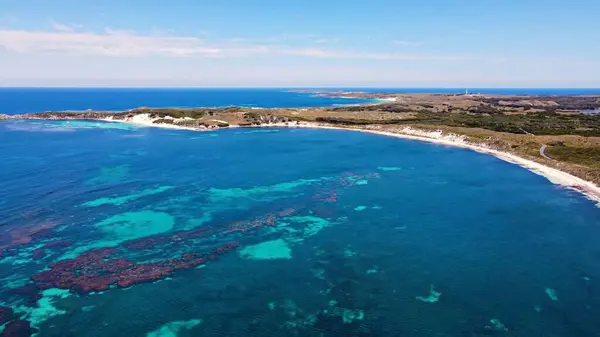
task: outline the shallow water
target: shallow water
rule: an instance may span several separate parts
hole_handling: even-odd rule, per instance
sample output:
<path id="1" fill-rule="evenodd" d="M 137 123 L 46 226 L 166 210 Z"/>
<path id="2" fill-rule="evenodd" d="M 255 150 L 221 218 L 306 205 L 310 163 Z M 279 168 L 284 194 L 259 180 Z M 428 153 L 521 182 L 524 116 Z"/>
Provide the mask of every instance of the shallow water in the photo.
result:
<path id="1" fill-rule="evenodd" d="M 301 129 L 237 129 L 207 133 L 131 127 L 113 123 L 90 123 L 28 122 L 0 123 L 2 165 L 0 169 L 0 246 L 4 251 L 0 259 L 0 305 L 14 310 L 12 318 L 29 320 L 40 336 L 243 336 L 255 335 L 340 336 L 600 336 L 600 295 L 597 288 L 600 281 L 600 210 L 582 195 L 549 183 L 545 178 L 493 157 L 467 150 L 349 131 Z M 144 275 L 139 265 L 163 272 L 153 282 L 127 283 Z M 107 282 L 120 279 L 101 292 L 81 288 Z M 95 260 L 89 257 L 103 247 L 113 247 Z M 72 261 L 76 258 L 77 268 L 54 272 Z"/>

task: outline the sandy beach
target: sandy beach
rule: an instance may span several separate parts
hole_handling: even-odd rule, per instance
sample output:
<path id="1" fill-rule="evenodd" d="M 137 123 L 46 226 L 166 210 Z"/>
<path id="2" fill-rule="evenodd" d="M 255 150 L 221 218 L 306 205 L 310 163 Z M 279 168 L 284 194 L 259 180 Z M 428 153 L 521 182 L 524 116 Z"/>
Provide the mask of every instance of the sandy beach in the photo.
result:
<path id="1" fill-rule="evenodd" d="M 101 121 L 109 122 L 113 122 L 126 123 L 138 126 L 151 127 L 156 127 L 174 129 L 194 131 L 202 131 L 202 129 L 187 127 L 180 125 L 164 123 L 153 123 L 160 118 L 151 118 L 149 114 L 139 114 L 129 118 L 116 120 L 111 117 L 103 119 Z M 183 121 L 187 119 L 181 119 L 177 120 L 171 117 L 166 116 L 165 119 L 172 119 L 175 121 Z"/>
<path id="2" fill-rule="evenodd" d="M 465 148 L 491 155 L 510 163 L 515 164 L 544 177 L 554 184 L 560 185 L 578 191 L 590 199 L 596 201 L 600 208 L 600 187 L 591 182 L 582 179 L 562 171 L 510 153 L 496 150 L 481 144 L 469 142 L 468 137 L 455 134 L 445 134 L 441 131 L 426 131 L 408 127 L 399 127 L 392 132 L 379 130 L 372 128 L 344 128 L 309 122 L 300 122 L 296 123 L 278 123 L 264 124 L 251 127 L 275 127 L 314 128 L 364 132 L 392 137 L 428 142 L 441 145 Z M 194 131 L 210 131 L 219 129 L 185 127 L 187 126 L 176 125 L 186 119 L 173 119 L 173 124 L 153 123 L 159 118 L 152 118 L 147 114 L 141 114 L 122 120 L 116 120 L 109 118 L 103 120 L 109 122 L 119 122 L 148 127 L 155 127 Z M 229 128 L 242 127 L 238 125 L 232 125 Z"/>

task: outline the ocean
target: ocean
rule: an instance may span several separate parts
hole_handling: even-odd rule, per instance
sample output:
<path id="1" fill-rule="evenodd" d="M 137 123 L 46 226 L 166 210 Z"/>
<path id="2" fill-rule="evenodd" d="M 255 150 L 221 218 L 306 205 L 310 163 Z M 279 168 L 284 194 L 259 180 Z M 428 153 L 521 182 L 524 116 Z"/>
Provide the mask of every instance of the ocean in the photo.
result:
<path id="1" fill-rule="evenodd" d="M 62 111 L 69 110 L 82 111 L 86 110 L 115 111 L 122 111 L 139 107 L 179 107 L 183 108 L 200 107 L 221 107 L 234 106 L 272 108 L 279 107 L 300 108 L 368 103 L 376 100 L 320 97 L 311 94 L 288 92 L 292 89 L 254 89 L 250 88 L 234 89 L 221 89 L 217 88 L 199 89 L 167 88 L 158 89 L 146 88 L 0 88 L 0 112 L 9 115 L 50 111 Z"/>
<path id="2" fill-rule="evenodd" d="M 129 88 L 0 88 L 0 113 L 9 115 L 40 112 L 73 110 L 78 111 L 88 110 L 121 111 L 143 106 L 152 107 L 218 107 L 235 106 L 273 108 L 300 108 L 369 103 L 375 100 L 321 97 L 305 93 L 290 92 L 291 88 L 272 88 L 268 89 L 248 88 Z M 467 88 L 472 93 L 522 95 L 571 95 L 600 94 L 600 89 L 581 89 L 513 88 L 505 89 Z M 462 88 L 326 88 L 326 90 L 337 90 L 400 93 L 464 93 L 466 89 Z"/>
<path id="3" fill-rule="evenodd" d="M 583 337 L 600 336 L 600 210 L 593 201 L 520 167 L 474 151 L 351 131 L 311 129 L 229 129 L 212 132 L 177 131 L 115 123 L 76 121 L 7 121 L 0 123 L 0 252 L 0 325 L 6 335 L 73 337 L 128 336 L 396 336 L 437 337 L 508 336 Z"/>

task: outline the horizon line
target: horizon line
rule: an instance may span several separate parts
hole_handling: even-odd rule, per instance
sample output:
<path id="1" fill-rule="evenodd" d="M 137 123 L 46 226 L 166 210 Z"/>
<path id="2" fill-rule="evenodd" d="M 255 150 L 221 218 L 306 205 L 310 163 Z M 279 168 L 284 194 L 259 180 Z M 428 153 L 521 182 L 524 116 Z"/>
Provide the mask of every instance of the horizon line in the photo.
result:
<path id="1" fill-rule="evenodd" d="M 484 86 L 451 86 L 425 86 L 421 87 L 391 86 L 59 86 L 4 86 L 0 85 L 0 89 L 78 89 L 409 89 L 413 90 L 418 89 L 446 89 L 444 90 L 487 89 L 549 89 L 588 90 L 600 89 L 600 87 L 572 87 L 552 86 L 548 87 L 528 86 L 492 86 L 488 87 Z"/>

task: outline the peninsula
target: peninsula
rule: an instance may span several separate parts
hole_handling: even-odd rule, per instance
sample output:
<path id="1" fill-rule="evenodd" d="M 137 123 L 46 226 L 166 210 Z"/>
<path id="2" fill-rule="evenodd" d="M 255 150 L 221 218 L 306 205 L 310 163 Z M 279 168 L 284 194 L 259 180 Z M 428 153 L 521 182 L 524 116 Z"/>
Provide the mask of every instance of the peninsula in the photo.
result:
<path id="1" fill-rule="evenodd" d="M 301 92 L 328 97 L 347 97 L 377 99 L 378 103 L 336 107 L 302 108 L 274 108 L 270 109 L 233 107 L 223 108 L 159 108 L 143 107 L 121 112 L 86 111 L 72 112 L 46 112 L 22 115 L 0 115 L 0 120 L 28 119 L 73 120 L 99 120 L 132 123 L 144 125 L 206 131 L 222 128 L 276 126 L 338 128 L 351 129 L 435 142 L 447 145 L 467 147 L 481 152 L 485 152 L 518 164 L 547 177 L 552 181 L 578 190 L 595 199 L 600 201 L 600 101 L 600 95 L 570 96 L 523 96 L 468 94 L 409 94 L 331 91 L 312 91 L 304 90 Z"/>

